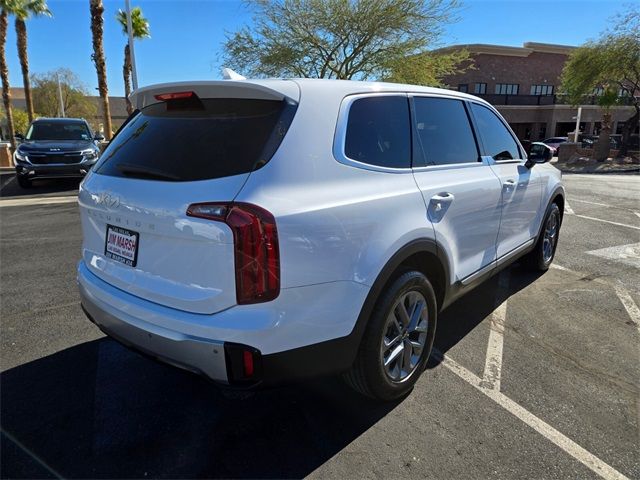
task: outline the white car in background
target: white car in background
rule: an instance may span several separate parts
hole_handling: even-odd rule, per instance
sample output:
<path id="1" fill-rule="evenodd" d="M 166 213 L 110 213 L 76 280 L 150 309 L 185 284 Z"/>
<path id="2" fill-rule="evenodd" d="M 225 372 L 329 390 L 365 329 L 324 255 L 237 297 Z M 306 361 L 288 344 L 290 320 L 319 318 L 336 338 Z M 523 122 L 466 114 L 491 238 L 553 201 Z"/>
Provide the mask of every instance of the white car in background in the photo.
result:
<path id="1" fill-rule="evenodd" d="M 78 279 L 83 307 L 89 318 L 108 335 L 141 352 L 232 386 L 253 387 L 324 374 L 343 374 L 354 388 L 377 399 L 391 400 L 407 393 L 424 369 L 434 340 L 438 312 L 507 265 L 524 256 L 530 266 L 545 271 L 553 260 L 563 214 L 564 194 L 559 172 L 542 158 L 529 158 L 499 113 L 482 99 L 458 92 L 407 85 L 345 81 L 297 79 L 217 81 L 154 85 L 137 90 L 131 97 L 137 110 L 115 137 L 80 187 L 79 199 L 84 237 Z"/>

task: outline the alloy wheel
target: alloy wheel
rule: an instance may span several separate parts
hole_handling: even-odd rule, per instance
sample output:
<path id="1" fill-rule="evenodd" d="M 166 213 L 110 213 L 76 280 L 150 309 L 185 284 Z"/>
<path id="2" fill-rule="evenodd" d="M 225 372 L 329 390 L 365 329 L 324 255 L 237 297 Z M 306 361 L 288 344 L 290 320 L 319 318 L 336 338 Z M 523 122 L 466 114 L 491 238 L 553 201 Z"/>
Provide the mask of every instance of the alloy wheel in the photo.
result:
<path id="1" fill-rule="evenodd" d="M 409 291 L 401 296 L 396 302 L 388 315 L 380 350 L 380 357 L 385 372 L 391 381 L 398 383 L 404 382 L 413 374 L 420 361 L 427 340 L 428 324 L 428 312 L 426 298 L 418 291 Z"/>

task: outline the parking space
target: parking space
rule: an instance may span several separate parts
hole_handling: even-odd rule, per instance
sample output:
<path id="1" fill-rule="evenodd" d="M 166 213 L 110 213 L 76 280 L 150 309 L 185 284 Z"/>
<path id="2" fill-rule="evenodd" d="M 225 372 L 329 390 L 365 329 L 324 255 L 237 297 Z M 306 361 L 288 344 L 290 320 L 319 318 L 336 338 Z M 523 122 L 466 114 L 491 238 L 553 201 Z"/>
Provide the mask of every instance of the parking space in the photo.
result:
<path id="1" fill-rule="evenodd" d="M 299 477 L 540 478 L 640 478 L 640 251 L 640 183 L 636 176 L 565 176 L 569 203 L 554 268 L 541 276 L 514 265 L 448 308 L 440 317 L 435 351 L 427 370 L 407 399 L 388 405 L 374 404 L 354 394 L 337 379 L 322 379 L 256 393 L 226 393 L 192 374 L 152 362 L 107 339 L 85 319 L 79 307 L 74 268 L 81 244 L 76 204 L 53 199 L 73 195 L 73 188 L 57 191 L 49 185 L 43 202 L 37 190 L 22 198 L 12 195 L 11 184 L 2 187 L 0 203 L 0 280 L 1 284 L 0 369 L 2 442 L 1 477 Z"/>

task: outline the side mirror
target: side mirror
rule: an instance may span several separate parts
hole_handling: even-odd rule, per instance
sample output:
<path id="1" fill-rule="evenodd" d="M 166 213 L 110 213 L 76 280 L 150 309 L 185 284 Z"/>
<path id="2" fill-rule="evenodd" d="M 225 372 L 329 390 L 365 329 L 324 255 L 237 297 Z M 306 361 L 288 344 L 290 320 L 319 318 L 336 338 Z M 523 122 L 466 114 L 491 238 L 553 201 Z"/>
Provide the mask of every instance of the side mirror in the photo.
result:
<path id="1" fill-rule="evenodd" d="M 551 149 L 540 144 L 532 145 L 531 151 L 525 164 L 526 167 L 530 169 L 537 163 L 545 163 L 551 160 L 553 154 Z"/>
<path id="2" fill-rule="evenodd" d="M 102 142 L 105 138 L 102 134 L 98 133 L 96 133 L 93 140 Z"/>
<path id="3" fill-rule="evenodd" d="M 24 135 L 20 133 L 15 133 L 14 138 L 15 136 L 15 139 L 22 142 L 23 140 L 24 142 Z"/>
<path id="4" fill-rule="evenodd" d="M 528 169 L 531 169 L 538 162 L 534 157 L 533 155 L 530 155 L 527 159 L 525 163 L 525 167 Z"/>

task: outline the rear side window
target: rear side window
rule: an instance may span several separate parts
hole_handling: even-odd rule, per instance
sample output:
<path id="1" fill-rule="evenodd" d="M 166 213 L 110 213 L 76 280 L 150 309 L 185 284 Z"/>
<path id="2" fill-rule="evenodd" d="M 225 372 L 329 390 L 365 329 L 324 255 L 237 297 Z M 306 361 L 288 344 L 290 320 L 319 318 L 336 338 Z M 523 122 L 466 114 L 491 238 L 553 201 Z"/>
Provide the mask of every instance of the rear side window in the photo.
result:
<path id="1" fill-rule="evenodd" d="M 450 99 L 421 97 L 414 97 L 416 141 L 424 159 L 423 165 L 438 165 L 477 162 L 479 157 L 476 143 L 466 110 L 462 101 Z"/>
<path id="2" fill-rule="evenodd" d="M 356 99 L 350 107 L 347 123 L 345 143 L 345 155 L 353 160 L 375 166 L 395 168 L 409 168 L 411 164 L 411 153 L 410 122 L 408 100 L 406 96 L 376 96 Z"/>
<path id="3" fill-rule="evenodd" d="M 519 151 L 518 145 L 509 131 L 495 113 L 483 106 L 472 102 L 472 109 L 481 138 L 484 149 L 484 154 L 490 156 L 496 161 L 518 159 L 521 157 Z"/>
<path id="4" fill-rule="evenodd" d="M 96 172 L 104 175 L 174 181 L 190 181 L 212 179 L 250 172 L 268 162 L 282 140 L 293 117 L 295 106 L 284 101 L 228 98 L 199 100 L 196 96 L 192 101 L 180 102 L 170 100 L 145 107 L 122 128 L 104 152 Z"/>

